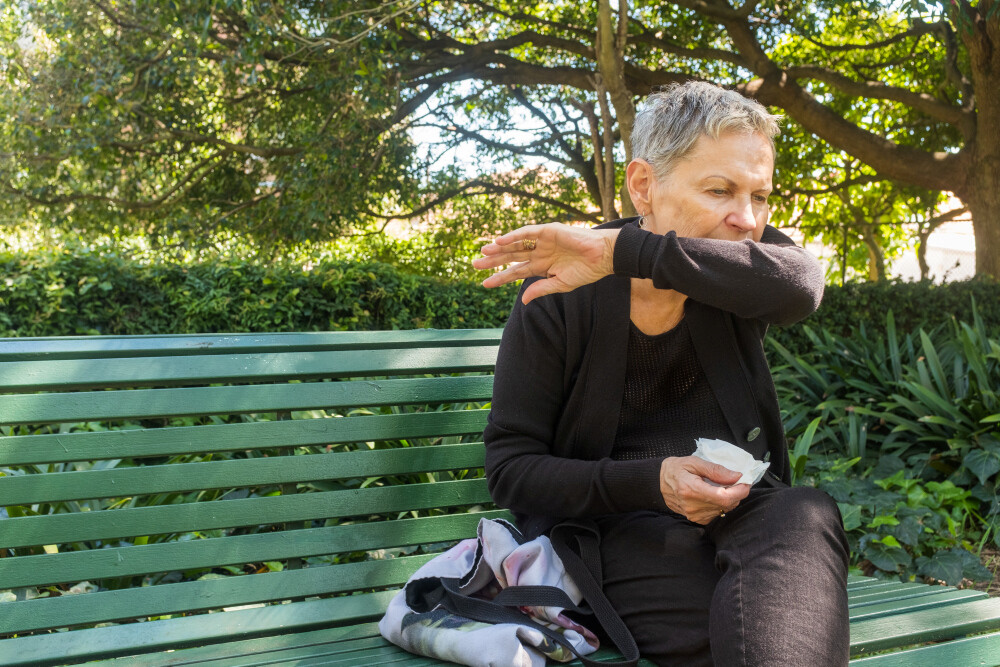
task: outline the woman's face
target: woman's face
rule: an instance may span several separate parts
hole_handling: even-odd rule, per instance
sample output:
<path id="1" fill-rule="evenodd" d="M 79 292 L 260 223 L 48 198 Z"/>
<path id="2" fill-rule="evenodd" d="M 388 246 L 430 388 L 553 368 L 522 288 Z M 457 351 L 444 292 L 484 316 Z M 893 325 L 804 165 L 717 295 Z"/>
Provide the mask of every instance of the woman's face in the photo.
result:
<path id="1" fill-rule="evenodd" d="M 727 132 L 716 139 L 706 135 L 698 139 L 690 153 L 676 164 L 666 176 L 657 178 L 649 164 L 641 160 L 634 160 L 628 171 L 629 184 L 637 210 L 646 215 L 646 228 L 661 235 L 674 230 L 678 236 L 709 238 L 737 241 L 751 239 L 759 242 L 769 216 L 768 197 L 771 193 L 774 162 L 771 145 L 766 137 L 757 133 Z"/>

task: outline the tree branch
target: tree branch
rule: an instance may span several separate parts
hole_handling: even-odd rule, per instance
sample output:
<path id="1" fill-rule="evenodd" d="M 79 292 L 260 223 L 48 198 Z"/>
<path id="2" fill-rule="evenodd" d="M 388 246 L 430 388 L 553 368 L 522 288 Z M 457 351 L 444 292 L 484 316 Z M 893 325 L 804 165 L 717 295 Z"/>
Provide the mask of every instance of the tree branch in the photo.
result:
<path id="1" fill-rule="evenodd" d="M 492 193 L 509 194 L 551 205 L 565 211 L 573 216 L 572 220 L 586 220 L 597 223 L 601 221 L 599 217 L 581 210 L 571 205 L 554 198 L 543 195 L 536 192 L 490 182 L 484 179 L 474 179 L 445 191 L 433 199 L 408 212 L 389 216 L 369 211 L 369 215 L 388 221 L 412 219 L 456 197 L 466 194 L 474 195 Z M 481 188 L 481 192 L 469 192 L 476 188 Z"/>
<path id="2" fill-rule="evenodd" d="M 507 12 L 480 0 L 472 0 L 472 4 L 480 7 L 488 11 L 512 20 L 521 21 L 532 23 L 542 26 L 550 27 L 576 34 L 585 39 L 589 39 L 592 35 L 592 31 L 588 29 L 571 26 L 534 16 L 521 12 Z"/>
<path id="3" fill-rule="evenodd" d="M 931 95 L 891 86 L 875 81 L 855 81 L 838 72 L 818 66 L 792 66 L 784 71 L 790 79 L 796 80 L 807 78 L 826 83 L 849 95 L 871 99 L 884 99 L 903 103 L 932 118 L 960 127 L 964 122 L 966 114 L 962 109 L 943 102 Z"/>
<path id="4" fill-rule="evenodd" d="M 301 153 L 305 150 L 300 147 L 263 147 L 232 143 L 218 138 L 184 130 L 170 130 L 171 135 L 194 142 L 219 146 L 238 153 L 252 155 L 263 158 L 267 158 L 296 155 Z"/>
<path id="5" fill-rule="evenodd" d="M 940 30 L 945 22 L 927 23 L 918 19 L 912 28 L 882 40 L 874 42 L 841 44 L 837 45 L 827 44 L 808 36 L 804 36 L 807 40 L 829 52 L 836 52 L 858 50 L 872 50 L 886 47 L 912 37 L 920 37 Z"/>
<path id="6" fill-rule="evenodd" d="M 165 192 L 155 199 L 143 201 L 128 200 L 102 195 L 97 195 L 85 193 L 77 193 L 49 198 L 40 197 L 14 187 L 8 183 L 3 184 L 4 189 L 11 194 L 21 197 L 36 204 L 51 206 L 81 201 L 94 201 L 107 203 L 119 208 L 130 210 L 147 210 L 157 208 L 166 204 L 173 195 L 183 196 L 202 180 L 213 170 L 205 168 L 219 155 L 215 154 L 207 157 L 198 162 L 187 174 Z"/>
<path id="7" fill-rule="evenodd" d="M 801 195 L 811 197 L 826 194 L 834 194 L 858 185 L 869 184 L 883 180 L 873 175 L 866 175 L 847 179 L 840 183 L 826 187 L 820 188 L 792 188 L 776 193 L 779 197 L 783 198 Z"/>
<path id="8" fill-rule="evenodd" d="M 741 67 L 747 67 L 746 62 L 739 54 L 721 49 L 705 48 L 689 48 L 683 47 L 676 43 L 660 37 L 655 33 L 642 25 L 642 31 L 631 37 L 631 42 L 646 44 L 666 53 L 699 60 L 728 62 Z"/>

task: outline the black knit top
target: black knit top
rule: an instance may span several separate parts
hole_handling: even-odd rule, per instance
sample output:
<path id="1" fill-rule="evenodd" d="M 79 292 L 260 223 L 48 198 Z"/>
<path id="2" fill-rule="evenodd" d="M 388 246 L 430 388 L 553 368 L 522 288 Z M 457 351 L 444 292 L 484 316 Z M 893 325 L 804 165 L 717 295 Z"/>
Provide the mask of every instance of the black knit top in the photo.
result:
<path id="1" fill-rule="evenodd" d="M 695 449 L 695 440 L 702 437 L 722 439 L 732 443 L 735 439 L 698 360 L 686 319 L 663 334 L 647 335 L 630 321 L 624 393 L 611 459 L 630 460 L 691 455 Z"/>

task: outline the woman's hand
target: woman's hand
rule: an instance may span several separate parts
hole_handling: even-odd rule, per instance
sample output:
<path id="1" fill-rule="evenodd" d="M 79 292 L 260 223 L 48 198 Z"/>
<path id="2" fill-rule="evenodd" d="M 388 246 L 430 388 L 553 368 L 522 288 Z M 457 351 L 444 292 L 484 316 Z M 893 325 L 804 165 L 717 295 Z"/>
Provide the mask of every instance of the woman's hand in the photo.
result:
<path id="1" fill-rule="evenodd" d="M 684 516 L 692 522 L 704 525 L 717 518 L 722 514 L 735 508 L 749 494 L 750 484 L 736 484 L 742 474 L 693 456 L 682 457 L 668 457 L 662 461 L 660 475 L 660 488 L 665 502 L 669 509 Z"/>
<path id="2" fill-rule="evenodd" d="M 559 292 L 567 292 L 600 279 L 613 273 L 613 252 L 619 229 L 599 230 L 575 227 L 559 223 L 523 227 L 499 237 L 481 249 L 483 257 L 473 260 L 473 267 L 480 270 L 512 264 L 509 268 L 492 275 L 482 282 L 485 287 L 496 287 L 517 280 L 535 276 L 545 277 L 526 288 L 523 297 L 524 305 L 539 296 Z M 533 250 L 525 250 L 524 240 L 536 242 Z"/>

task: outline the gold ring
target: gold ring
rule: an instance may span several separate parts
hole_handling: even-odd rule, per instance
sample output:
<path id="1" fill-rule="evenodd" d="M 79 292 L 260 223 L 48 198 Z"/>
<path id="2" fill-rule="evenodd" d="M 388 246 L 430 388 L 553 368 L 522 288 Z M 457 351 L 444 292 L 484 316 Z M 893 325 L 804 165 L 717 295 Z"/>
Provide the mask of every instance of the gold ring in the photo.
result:
<path id="1" fill-rule="evenodd" d="M 720 510 L 719 515 L 720 519 L 721 518 L 726 516 L 726 512 L 724 510 Z"/>
<path id="2" fill-rule="evenodd" d="M 522 242 L 524 250 L 529 251 L 534 250 L 537 244 L 537 239 L 524 239 Z"/>

